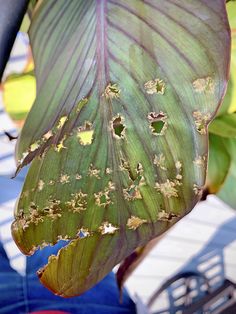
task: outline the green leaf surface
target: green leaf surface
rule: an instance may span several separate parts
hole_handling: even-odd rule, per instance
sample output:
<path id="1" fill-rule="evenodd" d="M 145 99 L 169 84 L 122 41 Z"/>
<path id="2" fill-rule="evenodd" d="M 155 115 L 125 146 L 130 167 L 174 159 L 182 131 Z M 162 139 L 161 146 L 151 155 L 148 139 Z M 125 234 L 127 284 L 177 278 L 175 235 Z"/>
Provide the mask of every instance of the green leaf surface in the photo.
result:
<path id="1" fill-rule="evenodd" d="M 236 193 L 234 193 L 236 178 L 236 139 L 229 138 L 225 138 L 211 134 L 210 137 L 210 147 L 209 158 L 208 173 L 207 177 L 206 186 L 210 193 L 214 193 L 219 197 L 227 204 L 236 210 Z"/>
<path id="2" fill-rule="evenodd" d="M 228 140 L 219 136 L 210 133 L 209 140 L 209 159 L 207 175 L 206 186 L 210 194 L 216 194 L 223 186 L 231 167 L 232 157 L 229 150 L 228 152 Z"/>
<path id="3" fill-rule="evenodd" d="M 58 257 L 51 258 L 47 266 L 40 271 L 40 279 L 49 289 L 62 296 L 71 296 L 83 293 L 103 277 L 118 263 L 138 247 L 144 245 L 153 238 L 158 236 L 191 210 L 199 199 L 205 182 L 208 147 L 207 126 L 215 114 L 224 94 L 228 78 L 230 47 L 230 37 L 224 0 L 209 1 L 189 1 L 171 0 L 165 1 L 117 0 L 57 1 L 43 1 L 35 14 L 30 33 L 35 63 L 37 82 L 37 98 L 23 128 L 17 147 L 17 157 L 19 168 L 32 161 L 18 204 L 12 229 L 16 243 L 25 254 L 32 254 L 37 247 L 55 243 L 60 239 L 67 239 L 69 243 L 67 247 L 60 250 Z"/>
<path id="4" fill-rule="evenodd" d="M 236 134 L 236 90 L 235 86 L 236 78 L 236 17 L 235 13 L 236 11 L 236 3 L 230 2 L 227 5 L 227 9 L 232 36 L 231 59 L 231 73 L 230 80 L 228 85 L 227 92 L 222 105 L 218 113 L 219 116 L 209 125 L 210 137 L 210 142 L 209 161 L 206 188 L 209 193 L 216 193 L 224 201 L 232 207 L 236 209 L 236 199 L 234 191 L 234 188 L 236 180 L 236 142 L 235 138 Z"/>
<path id="5" fill-rule="evenodd" d="M 231 138 L 236 138 L 236 113 L 231 113 L 233 114 L 226 114 L 216 118 L 210 125 L 209 127 L 209 131 L 210 133 L 218 135 L 222 137 Z"/>
<path id="6" fill-rule="evenodd" d="M 229 113 L 233 113 L 236 112 L 236 13 L 235 15 L 236 9 L 236 2 L 229 2 L 227 5 L 227 11 L 230 25 L 231 29 L 232 40 L 231 51 L 231 58 L 230 75 L 230 79 L 228 84 L 227 91 L 222 104 L 217 114 L 219 116 Z"/>

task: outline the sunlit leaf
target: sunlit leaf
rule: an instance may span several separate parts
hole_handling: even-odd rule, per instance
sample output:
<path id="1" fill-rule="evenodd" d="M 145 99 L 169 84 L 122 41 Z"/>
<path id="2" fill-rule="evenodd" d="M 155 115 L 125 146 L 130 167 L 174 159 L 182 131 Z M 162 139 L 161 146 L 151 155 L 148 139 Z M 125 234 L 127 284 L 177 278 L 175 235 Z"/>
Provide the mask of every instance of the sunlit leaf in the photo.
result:
<path id="1" fill-rule="evenodd" d="M 209 150 L 209 159 L 207 176 L 206 185 L 208 192 L 212 194 L 216 194 L 223 186 L 228 174 L 229 174 L 232 161 L 232 157 L 229 151 L 227 146 L 229 142 L 224 138 L 211 134 L 210 133 L 209 139 L 210 143 Z"/>
<path id="2" fill-rule="evenodd" d="M 227 3 L 227 11 L 230 25 L 231 29 L 232 38 L 231 53 L 231 65 L 230 78 L 229 83 L 227 88 L 227 92 L 225 96 L 221 107 L 217 114 L 217 115 L 221 115 L 229 113 L 233 113 L 236 112 L 236 13 L 235 15 L 236 9 L 236 2 L 232 2 Z"/>
<path id="3" fill-rule="evenodd" d="M 35 99 L 36 91 L 36 83 L 35 78 L 32 72 L 27 72 L 29 73 L 25 73 L 14 75 L 9 76 L 7 80 L 3 84 L 3 100 L 6 111 L 10 115 L 13 120 L 24 120 L 32 106 Z"/>
<path id="4" fill-rule="evenodd" d="M 235 185 L 235 176 L 236 160 L 235 156 L 236 152 L 235 150 L 236 140 L 234 139 L 236 135 L 236 116 L 235 112 L 236 108 L 236 90 L 235 86 L 236 82 L 236 70 L 235 72 L 236 64 L 236 17 L 235 13 L 236 7 L 236 2 L 229 2 L 227 5 L 227 9 L 230 25 L 232 29 L 231 78 L 228 85 L 227 92 L 217 118 L 210 124 L 209 129 L 211 134 L 209 140 L 210 151 L 209 152 L 209 161 L 206 188 L 206 193 L 218 193 L 218 196 L 222 198 L 225 202 L 234 208 L 236 208 L 236 197 L 234 197 L 235 193 L 232 193 Z"/>
<path id="5" fill-rule="evenodd" d="M 37 81 L 37 98 L 28 117 L 18 142 L 17 157 L 19 168 L 32 161 L 18 204 L 12 229 L 16 243 L 25 254 L 32 254 L 37 247 L 55 243 L 60 239 L 68 239 L 68 246 L 60 250 L 58 257 L 50 258 L 48 265 L 39 272 L 40 280 L 53 291 L 62 296 L 78 295 L 90 288 L 117 264 L 136 249 L 162 233 L 192 209 L 200 197 L 205 181 L 208 146 L 207 126 L 215 114 L 224 94 L 228 77 L 230 46 L 230 37 L 224 0 L 211 1 L 149 0 L 65 1 L 43 1 L 35 15 L 30 34 L 32 43 Z M 83 141 L 84 132 L 89 132 L 93 139 Z"/>
<path id="6" fill-rule="evenodd" d="M 210 193 L 215 193 L 219 197 L 227 204 L 236 210 L 236 193 L 234 193 L 235 186 L 236 180 L 236 139 L 225 138 L 215 135 L 210 135 L 210 152 L 207 181 L 206 186 Z"/>
<path id="7" fill-rule="evenodd" d="M 233 114 L 226 114 L 222 116 L 218 117 L 211 123 L 209 127 L 209 131 L 210 133 L 218 135 L 222 137 L 232 138 L 236 138 L 236 113 L 231 113 Z"/>

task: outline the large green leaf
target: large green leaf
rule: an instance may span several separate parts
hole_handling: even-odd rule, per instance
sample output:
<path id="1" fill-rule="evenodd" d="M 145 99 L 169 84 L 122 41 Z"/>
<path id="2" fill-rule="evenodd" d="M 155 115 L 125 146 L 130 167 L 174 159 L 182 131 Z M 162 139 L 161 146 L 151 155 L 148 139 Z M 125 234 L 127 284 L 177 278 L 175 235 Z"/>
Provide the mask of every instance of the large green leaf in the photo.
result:
<path id="1" fill-rule="evenodd" d="M 230 46 L 230 37 L 224 0 L 209 1 L 151 0 L 111 0 L 60 0 L 43 1 L 35 15 L 30 34 L 36 67 L 37 85 L 37 98 L 28 117 L 18 142 L 17 157 L 19 168 L 33 160 L 17 206 L 12 230 L 16 243 L 25 254 L 33 254 L 37 247 L 55 243 L 60 239 L 68 239 L 68 246 L 60 250 L 57 257 L 50 258 L 48 265 L 39 272 L 40 280 L 53 291 L 62 296 L 71 296 L 80 294 L 91 287 L 123 259 L 136 249 L 162 233 L 191 210 L 200 197 L 205 181 L 208 146 L 207 125 L 215 114 L 224 94 L 228 77 Z"/>

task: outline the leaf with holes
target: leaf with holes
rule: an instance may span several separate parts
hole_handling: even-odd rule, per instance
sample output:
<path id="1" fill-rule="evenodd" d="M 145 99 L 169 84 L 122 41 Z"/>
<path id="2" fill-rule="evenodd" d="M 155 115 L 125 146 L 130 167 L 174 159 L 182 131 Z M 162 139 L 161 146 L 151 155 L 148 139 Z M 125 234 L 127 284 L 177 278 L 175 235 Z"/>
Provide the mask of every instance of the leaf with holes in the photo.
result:
<path id="1" fill-rule="evenodd" d="M 16 243 L 25 254 L 33 254 L 38 247 L 56 243 L 60 239 L 68 239 L 68 245 L 60 250 L 57 256 L 51 257 L 47 265 L 39 271 L 40 280 L 50 289 L 59 295 L 67 297 L 83 293 L 106 275 L 113 267 L 136 249 L 161 234 L 192 209 L 200 197 L 205 180 L 208 149 L 207 125 L 212 119 L 223 97 L 228 79 L 230 48 L 230 36 L 224 0 L 209 1 L 151 0 L 87 0 L 57 1 L 42 1 L 35 14 L 30 34 L 36 68 L 37 86 L 37 97 L 20 136 L 17 148 L 18 169 L 32 161 L 16 210 L 12 231 Z"/>

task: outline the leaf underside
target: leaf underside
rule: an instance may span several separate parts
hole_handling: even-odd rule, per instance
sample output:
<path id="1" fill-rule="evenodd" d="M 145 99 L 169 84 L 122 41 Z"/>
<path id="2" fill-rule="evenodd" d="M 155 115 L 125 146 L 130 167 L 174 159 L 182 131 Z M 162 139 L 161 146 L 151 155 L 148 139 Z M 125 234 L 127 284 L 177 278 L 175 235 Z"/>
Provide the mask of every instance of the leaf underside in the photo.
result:
<path id="1" fill-rule="evenodd" d="M 20 168 L 32 161 L 16 210 L 12 231 L 16 243 L 25 254 L 33 254 L 37 247 L 55 243 L 60 239 L 68 239 L 68 246 L 60 250 L 57 257 L 51 257 L 47 266 L 39 271 L 40 281 L 57 294 L 66 297 L 81 294 L 105 276 L 113 267 L 137 248 L 162 233 L 191 210 L 200 197 L 205 180 L 208 146 L 207 126 L 213 117 L 222 99 L 227 84 L 230 48 L 230 34 L 223 0 L 201 1 L 108 0 L 66 1 L 51 0 L 43 2 L 35 14 L 30 34 L 36 67 L 37 87 L 37 98 L 23 128 L 17 147 L 17 158 Z"/>

